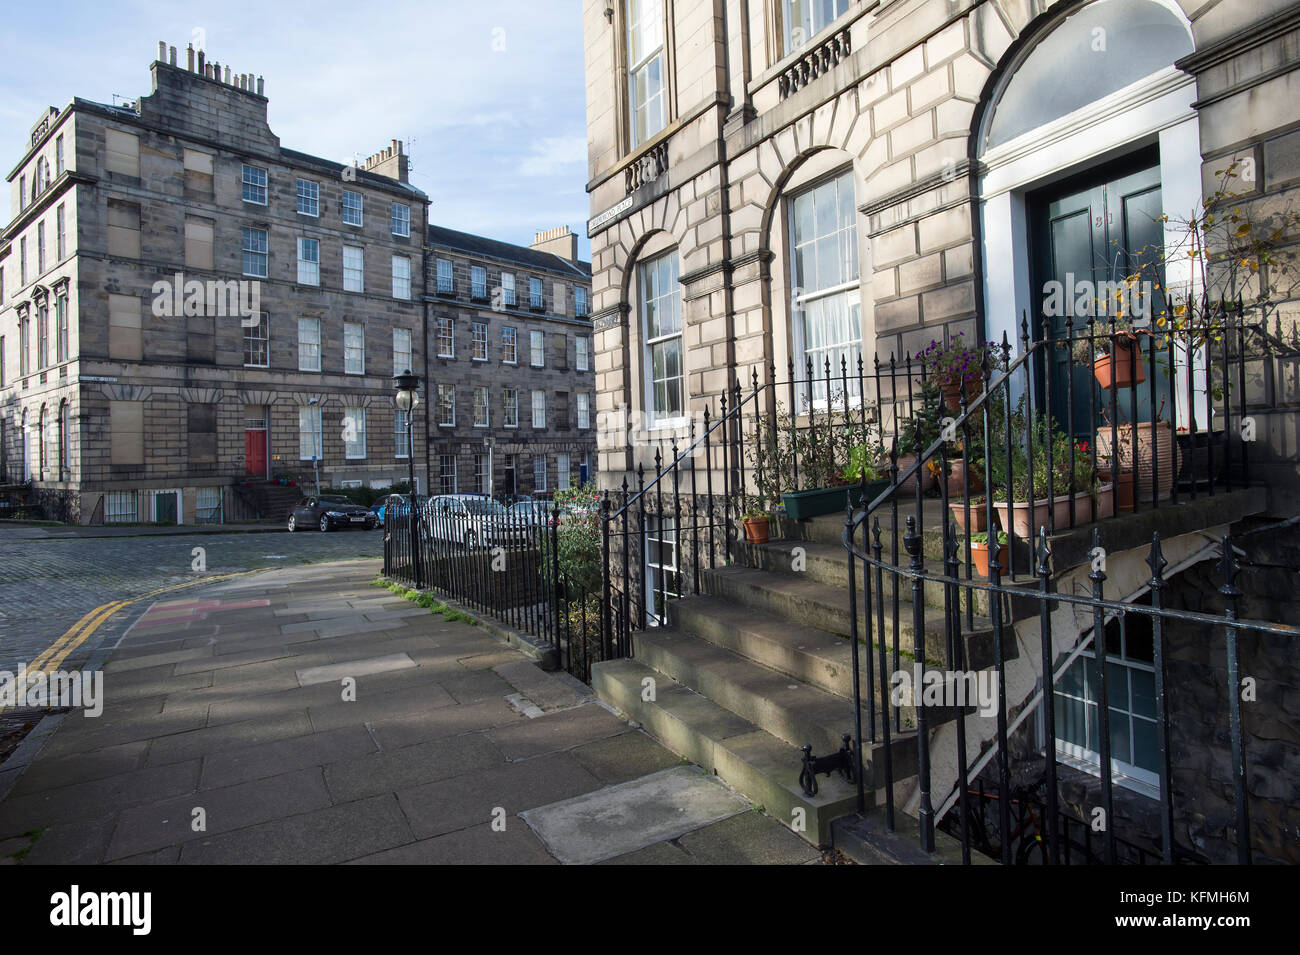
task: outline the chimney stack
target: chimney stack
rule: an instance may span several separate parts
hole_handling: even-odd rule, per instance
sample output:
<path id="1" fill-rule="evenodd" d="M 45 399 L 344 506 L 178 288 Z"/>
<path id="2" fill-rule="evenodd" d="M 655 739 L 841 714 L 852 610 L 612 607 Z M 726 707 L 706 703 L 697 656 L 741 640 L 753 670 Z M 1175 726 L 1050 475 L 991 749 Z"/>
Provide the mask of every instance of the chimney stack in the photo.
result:
<path id="1" fill-rule="evenodd" d="M 544 231 L 535 233 L 535 238 L 530 247 L 535 250 L 551 253 L 573 262 L 577 261 L 577 235 L 571 232 L 568 226 L 560 226 Z"/>
<path id="2" fill-rule="evenodd" d="M 409 181 L 409 163 L 408 158 L 404 153 L 401 140 L 393 139 L 388 147 L 369 157 L 363 168 L 378 175 L 382 175 L 404 183 Z"/>

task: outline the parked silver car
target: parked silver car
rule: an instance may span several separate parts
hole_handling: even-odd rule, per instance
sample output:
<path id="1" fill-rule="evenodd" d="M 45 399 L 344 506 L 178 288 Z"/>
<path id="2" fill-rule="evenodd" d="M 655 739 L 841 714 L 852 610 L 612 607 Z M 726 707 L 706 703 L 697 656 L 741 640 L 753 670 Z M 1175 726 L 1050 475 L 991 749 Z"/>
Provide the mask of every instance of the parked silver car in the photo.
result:
<path id="1" fill-rule="evenodd" d="M 468 547 L 487 546 L 528 541 L 529 526 L 517 515 L 513 516 L 505 506 L 482 495 L 464 494 L 434 496 L 427 505 L 425 516 L 429 537 L 434 540 L 450 541 Z"/>

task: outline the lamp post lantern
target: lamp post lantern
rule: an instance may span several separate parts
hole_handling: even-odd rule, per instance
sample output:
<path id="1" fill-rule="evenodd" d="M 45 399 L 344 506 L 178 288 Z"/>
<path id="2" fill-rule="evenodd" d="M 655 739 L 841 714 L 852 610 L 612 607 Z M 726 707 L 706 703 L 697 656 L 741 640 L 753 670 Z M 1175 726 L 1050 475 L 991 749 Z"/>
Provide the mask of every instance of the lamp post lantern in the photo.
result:
<path id="1" fill-rule="evenodd" d="M 396 390 L 395 400 L 396 406 L 404 415 L 407 428 L 410 507 L 408 522 L 410 533 L 410 543 L 413 567 L 413 576 L 416 589 L 422 589 L 422 569 L 419 550 L 418 523 L 418 508 L 415 486 L 413 414 L 419 402 L 418 389 L 420 379 L 408 370 L 393 377 Z"/>

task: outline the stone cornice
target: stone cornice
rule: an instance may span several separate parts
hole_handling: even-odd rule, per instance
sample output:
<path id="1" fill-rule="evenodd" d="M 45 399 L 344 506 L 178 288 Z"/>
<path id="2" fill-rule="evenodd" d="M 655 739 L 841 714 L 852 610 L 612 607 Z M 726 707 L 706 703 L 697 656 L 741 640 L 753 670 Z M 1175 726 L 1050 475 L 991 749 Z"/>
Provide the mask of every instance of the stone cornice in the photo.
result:
<path id="1" fill-rule="evenodd" d="M 1247 29 L 1194 52 L 1176 61 L 1174 65 L 1179 69 L 1193 75 L 1197 75 L 1294 30 L 1300 27 L 1300 6 L 1294 6 L 1262 21 Z"/>

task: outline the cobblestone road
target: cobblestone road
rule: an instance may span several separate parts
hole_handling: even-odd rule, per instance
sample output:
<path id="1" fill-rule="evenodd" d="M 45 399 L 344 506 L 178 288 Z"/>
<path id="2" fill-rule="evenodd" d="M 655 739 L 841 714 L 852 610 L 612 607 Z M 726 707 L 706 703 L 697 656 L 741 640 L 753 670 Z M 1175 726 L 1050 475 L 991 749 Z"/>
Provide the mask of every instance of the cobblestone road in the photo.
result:
<path id="1" fill-rule="evenodd" d="M 194 547 L 203 547 L 207 575 L 353 558 L 382 556 L 382 531 L 348 531 L 325 534 L 288 532 L 61 539 L 25 539 L 18 528 L 0 528 L 0 670 L 12 670 L 20 663 L 32 660 L 87 612 L 112 600 L 135 597 L 205 575 L 192 571 Z M 106 623 L 103 636 L 108 636 L 146 608 L 136 603 Z M 66 662 L 73 664 L 103 637 L 98 635 Z"/>

